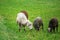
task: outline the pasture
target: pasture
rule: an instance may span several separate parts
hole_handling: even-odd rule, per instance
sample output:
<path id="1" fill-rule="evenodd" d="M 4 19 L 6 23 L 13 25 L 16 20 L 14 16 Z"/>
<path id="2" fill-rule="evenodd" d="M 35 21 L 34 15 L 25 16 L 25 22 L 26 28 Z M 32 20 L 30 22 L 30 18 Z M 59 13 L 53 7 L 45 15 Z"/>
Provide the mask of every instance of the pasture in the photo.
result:
<path id="1" fill-rule="evenodd" d="M 60 40 L 60 4 L 60 0 L 0 0 L 0 40 Z M 29 18 L 28 18 L 32 23 L 37 16 L 38 16 L 42 17 L 44 26 L 44 31 L 40 30 L 41 31 L 36 31 L 34 28 L 31 32 L 27 26 L 26 28 L 26 32 L 24 32 L 23 27 L 20 33 L 18 30 L 18 26 L 16 22 L 16 19 L 17 13 L 21 11 L 22 10 L 26 10 L 28 12 Z M 48 24 L 50 19 L 54 17 L 56 17 L 57 18 L 59 22 L 59 26 L 58 30 L 59 32 L 53 33 L 49 33 L 47 32 Z"/>

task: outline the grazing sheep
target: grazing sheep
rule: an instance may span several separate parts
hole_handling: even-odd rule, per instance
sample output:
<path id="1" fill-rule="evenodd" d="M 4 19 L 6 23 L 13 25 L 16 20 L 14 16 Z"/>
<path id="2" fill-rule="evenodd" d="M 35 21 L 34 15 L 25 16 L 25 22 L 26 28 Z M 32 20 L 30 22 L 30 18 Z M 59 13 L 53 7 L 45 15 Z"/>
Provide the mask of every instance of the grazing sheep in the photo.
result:
<path id="1" fill-rule="evenodd" d="M 43 23 L 41 18 L 39 17 L 38 17 L 34 20 L 33 24 L 34 28 L 39 31 L 39 30 L 41 27 L 39 26 L 42 26 L 42 30 L 43 28 Z"/>
<path id="2" fill-rule="evenodd" d="M 19 32 L 22 26 L 24 27 L 24 31 L 25 30 L 25 26 L 29 26 L 30 29 L 32 29 L 32 23 L 28 20 L 28 16 L 26 12 L 21 12 L 17 14 L 17 16 L 16 20 L 19 26 Z"/>
<path id="3" fill-rule="evenodd" d="M 51 31 L 55 32 L 55 30 L 58 31 L 58 20 L 55 18 L 53 18 L 49 21 L 48 32 L 53 32 Z"/>

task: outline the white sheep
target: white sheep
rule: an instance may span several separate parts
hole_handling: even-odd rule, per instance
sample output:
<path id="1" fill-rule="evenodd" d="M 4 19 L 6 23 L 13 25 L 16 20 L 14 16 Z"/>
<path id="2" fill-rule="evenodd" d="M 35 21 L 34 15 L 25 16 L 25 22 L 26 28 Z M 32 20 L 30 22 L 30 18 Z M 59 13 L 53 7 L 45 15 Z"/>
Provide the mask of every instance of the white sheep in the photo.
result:
<path id="1" fill-rule="evenodd" d="M 28 20 L 26 15 L 22 12 L 20 13 L 18 13 L 17 16 L 16 20 L 19 26 L 19 32 L 22 26 L 24 26 L 24 30 L 25 30 L 25 26 L 28 26 L 31 30 L 33 28 L 32 23 Z"/>

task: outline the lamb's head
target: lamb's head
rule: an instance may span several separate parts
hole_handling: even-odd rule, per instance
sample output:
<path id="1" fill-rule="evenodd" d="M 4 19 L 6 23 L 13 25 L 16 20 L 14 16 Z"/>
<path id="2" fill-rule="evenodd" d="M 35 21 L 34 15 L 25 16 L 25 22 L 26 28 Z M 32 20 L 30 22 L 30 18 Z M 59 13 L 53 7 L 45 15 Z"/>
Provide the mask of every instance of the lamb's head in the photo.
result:
<path id="1" fill-rule="evenodd" d="M 31 23 L 28 19 L 27 23 L 27 27 L 28 25 L 29 29 L 32 29 L 33 28 L 32 21 Z"/>
<path id="2" fill-rule="evenodd" d="M 49 32 L 51 32 L 51 28 L 49 26 L 48 31 Z"/>

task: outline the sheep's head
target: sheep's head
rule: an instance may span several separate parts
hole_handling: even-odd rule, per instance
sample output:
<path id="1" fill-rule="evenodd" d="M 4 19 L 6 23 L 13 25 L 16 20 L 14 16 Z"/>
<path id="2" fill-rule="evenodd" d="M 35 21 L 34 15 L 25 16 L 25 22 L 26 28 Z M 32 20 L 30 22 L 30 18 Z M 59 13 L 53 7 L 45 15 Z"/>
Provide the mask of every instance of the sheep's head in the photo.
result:
<path id="1" fill-rule="evenodd" d="M 51 32 L 51 28 L 49 26 L 48 31 L 49 32 Z"/>
<path id="2" fill-rule="evenodd" d="M 27 22 L 27 26 L 30 28 L 28 29 L 32 29 L 33 27 L 32 23 L 28 20 Z"/>

